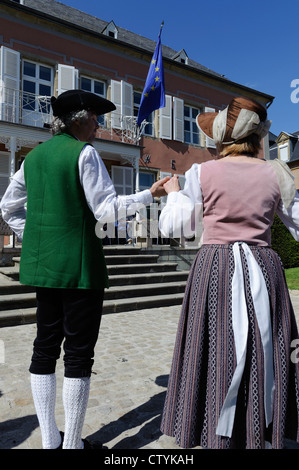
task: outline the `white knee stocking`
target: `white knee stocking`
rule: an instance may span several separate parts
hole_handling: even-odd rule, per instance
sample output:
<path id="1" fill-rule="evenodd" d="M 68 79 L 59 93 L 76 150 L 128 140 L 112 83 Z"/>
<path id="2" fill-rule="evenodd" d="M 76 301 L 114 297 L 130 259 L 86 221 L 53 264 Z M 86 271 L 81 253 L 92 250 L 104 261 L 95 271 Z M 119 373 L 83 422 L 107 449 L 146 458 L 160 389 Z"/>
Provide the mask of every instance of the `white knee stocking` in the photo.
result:
<path id="1" fill-rule="evenodd" d="M 66 449 L 78 449 L 82 448 L 82 441 L 81 436 L 88 402 L 90 385 L 90 377 L 80 378 L 66 378 L 65 376 L 63 384 L 63 402 L 65 414 L 65 426 L 63 448 Z"/>
<path id="2" fill-rule="evenodd" d="M 56 379 L 55 374 L 41 375 L 31 374 L 31 386 L 34 403 L 42 435 L 42 444 L 44 449 L 57 449 L 61 443 L 61 436 L 57 427 L 55 420 L 56 383 Z"/>

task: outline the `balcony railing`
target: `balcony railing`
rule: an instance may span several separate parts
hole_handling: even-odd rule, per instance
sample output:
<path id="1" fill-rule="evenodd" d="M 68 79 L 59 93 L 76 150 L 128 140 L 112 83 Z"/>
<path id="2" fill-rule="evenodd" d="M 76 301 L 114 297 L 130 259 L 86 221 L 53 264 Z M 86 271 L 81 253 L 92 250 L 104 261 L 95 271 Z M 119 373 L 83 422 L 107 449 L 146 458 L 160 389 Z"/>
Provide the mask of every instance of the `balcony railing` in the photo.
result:
<path id="1" fill-rule="evenodd" d="M 45 123 L 50 123 L 52 119 L 52 116 L 49 96 L 42 96 L 14 89 L 12 89 L 2 86 L 0 89 L 0 119 L 4 121 L 15 123 L 19 123 L 27 125 L 31 125 L 37 127 L 43 127 Z"/>
<path id="2" fill-rule="evenodd" d="M 12 89 L 0 85 L 0 121 L 3 121 L 31 126 L 38 127 L 43 127 L 52 122 L 53 116 L 50 101 L 50 96 L 37 95 L 20 90 Z M 145 120 L 141 127 L 136 126 L 136 117 L 120 115 L 119 113 L 113 112 L 104 116 L 98 131 L 98 137 L 103 139 L 116 140 L 123 142 L 133 143 L 137 145 L 141 137 L 144 127 L 148 124 Z"/>

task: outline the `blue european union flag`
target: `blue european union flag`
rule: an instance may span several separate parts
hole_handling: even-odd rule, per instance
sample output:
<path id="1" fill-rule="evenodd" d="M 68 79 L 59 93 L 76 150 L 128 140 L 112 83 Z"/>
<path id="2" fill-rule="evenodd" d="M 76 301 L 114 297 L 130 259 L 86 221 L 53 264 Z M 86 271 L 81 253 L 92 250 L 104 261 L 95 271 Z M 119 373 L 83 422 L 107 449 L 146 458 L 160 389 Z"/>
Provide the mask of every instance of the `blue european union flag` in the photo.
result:
<path id="1" fill-rule="evenodd" d="M 161 44 L 161 37 L 162 25 L 161 28 L 158 39 L 156 47 L 151 62 L 143 92 L 137 117 L 137 124 L 139 127 L 143 120 L 147 118 L 153 111 L 162 107 L 165 107 L 165 94 L 164 73 L 162 57 Z"/>

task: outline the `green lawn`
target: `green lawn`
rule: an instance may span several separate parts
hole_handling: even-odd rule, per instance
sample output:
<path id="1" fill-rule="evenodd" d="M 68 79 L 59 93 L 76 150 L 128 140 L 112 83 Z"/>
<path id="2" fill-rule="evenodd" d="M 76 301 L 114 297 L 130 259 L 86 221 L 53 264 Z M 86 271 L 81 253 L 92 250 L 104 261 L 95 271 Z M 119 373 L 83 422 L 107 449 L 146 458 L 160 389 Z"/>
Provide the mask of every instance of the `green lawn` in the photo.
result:
<path id="1" fill-rule="evenodd" d="M 286 278 L 289 290 L 290 289 L 295 290 L 299 290 L 299 267 L 295 267 L 297 268 L 290 268 L 285 270 Z"/>

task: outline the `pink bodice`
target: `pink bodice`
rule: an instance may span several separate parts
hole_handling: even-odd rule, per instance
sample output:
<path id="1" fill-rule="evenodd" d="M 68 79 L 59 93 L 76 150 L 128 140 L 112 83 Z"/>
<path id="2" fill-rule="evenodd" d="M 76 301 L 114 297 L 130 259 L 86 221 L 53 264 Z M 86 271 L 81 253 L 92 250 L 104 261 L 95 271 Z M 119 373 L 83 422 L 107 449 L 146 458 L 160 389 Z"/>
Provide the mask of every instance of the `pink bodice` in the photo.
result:
<path id="1" fill-rule="evenodd" d="M 203 222 L 204 226 L 203 243 L 208 244 L 225 244 L 237 241 L 244 241 L 249 244 L 264 246 L 271 245 L 271 226 L 273 222 L 275 211 L 281 196 L 276 174 L 270 164 L 257 162 L 232 162 L 217 160 L 212 160 L 201 165 L 201 184 L 203 200 Z"/>

